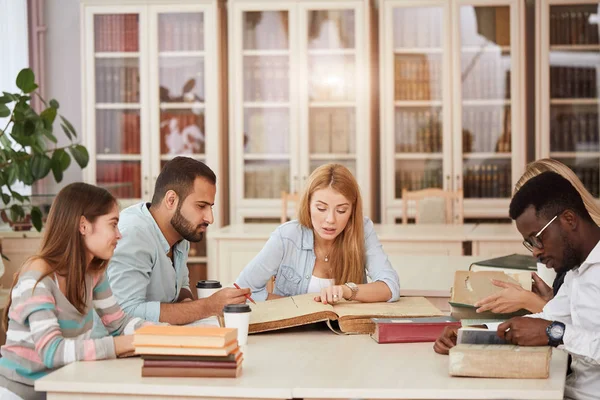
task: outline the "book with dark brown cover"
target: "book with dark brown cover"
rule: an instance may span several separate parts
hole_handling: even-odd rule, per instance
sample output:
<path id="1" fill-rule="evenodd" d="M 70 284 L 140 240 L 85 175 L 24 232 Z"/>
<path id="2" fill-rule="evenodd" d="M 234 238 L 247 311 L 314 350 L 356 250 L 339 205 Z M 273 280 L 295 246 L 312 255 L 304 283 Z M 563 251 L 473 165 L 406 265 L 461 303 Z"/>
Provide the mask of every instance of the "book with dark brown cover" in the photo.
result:
<path id="1" fill-rule="evenodd" d="M 373 319 L 375 326 L 375 331 L 371 336 L 377 343 L 404 343 L 427 342 L 435 342 L 436 340 L 447 326 L 460 327 L 461 325 L 460 321 L 452 317 L 443 316 L 445 317 L 420 318 L 402 319 L 383 319 L 377 318 Z"/>
<path id="2" fill-rule="evenodd" d="M 237 361 L 194 361 L 172 360 L 143 360 L 143 367 L 154 368 L 217 368 L 234 369 L 238 367 L 241 363 L 242 359 L 241 358 Z"/>
<path id="3" fill-rule="evenodd" d="M 142 355 L 141 358 L 144 360 L 169 361 L 189 361 L 228 362 L 239 361 L 243 354 L 239 349 L 226 356 L 201 356 L 179 355 L 169 355 L 147 354 Z"/>
<path id="4" fill-rule="evenodd" d="M 215 378 L 219 377 L 226 378 L 233 378 L 238 377 L 241 373 L 242 367 L 241 365 L 234 369 L 216 368 L 183 368 L 171 367 L 167 368 L 163 367 L 142 367 L 142 377 L 206 377 Z"/>

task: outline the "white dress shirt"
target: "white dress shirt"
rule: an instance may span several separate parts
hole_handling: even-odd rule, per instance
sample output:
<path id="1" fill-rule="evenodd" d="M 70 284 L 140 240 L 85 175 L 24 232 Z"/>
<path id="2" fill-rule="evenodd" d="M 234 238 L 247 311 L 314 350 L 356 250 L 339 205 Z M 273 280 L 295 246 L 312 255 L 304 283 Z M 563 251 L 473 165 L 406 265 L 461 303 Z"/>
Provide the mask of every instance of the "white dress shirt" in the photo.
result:
<path id="1" fill-rule="evenodd" d="M 541 313 L 529 315 L 532 317 L 563 322 L 566 327 L 563 339 L 564 344 L 559 347 L 570 353 L 573 359 L 571 364 L 572 372 L 567 378 L 565 388 L 565 399 L 576 399 L 583 400 L 600 399 L 600 241 L 580 266 L 567 273 L 563 284 L 554 298 L 546 304 Z"/>

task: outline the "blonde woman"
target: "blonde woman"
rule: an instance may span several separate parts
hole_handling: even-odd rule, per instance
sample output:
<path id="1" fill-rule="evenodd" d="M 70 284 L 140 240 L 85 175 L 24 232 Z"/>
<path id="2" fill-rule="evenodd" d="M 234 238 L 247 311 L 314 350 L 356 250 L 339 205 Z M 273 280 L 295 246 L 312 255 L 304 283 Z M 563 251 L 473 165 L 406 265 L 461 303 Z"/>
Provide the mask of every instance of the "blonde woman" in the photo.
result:
<path id="1" fill-rule="evenodd" d="M 551 289 L 537 274 L 533 273 L 533 292 L 526 291 L 521 287 L 494 280 L 495 285 L 505 289 L 496 294 L 483 299 L 477 303 L 478 312 L 491 311 L 497 313 L 509 313 L 522 309 L 526 309 L 533 313 L 541 312 L 546 303 L 555 296 L 563 282 L 566 271 L 558 271 Z M 585 188 L 582 182 L 571 169 L 557 160 L 547 158 L 538 160 L 528 164 L 525 172 L 515 186 L 514 194 L 530 179 L 544 172 L 556 172 L 568 180 L 575 188 L 583 199 L 586 209 L 596 224 L 600 226 L 600 208 L 596 203 L 594 198 Z"/>
<path id="2" fill-rule="evenodd" d="M 254 300 L 265 300 L 308 293 L 316 293 L 315 300 L 325 304 L 338 302 L 342 299 L 369 302 L 396 301 L 400 294 L 399 278 L 390 263 L 377 237 L 371 219 L 363 218 L 361 197 L 358 184 L 349 170 L 340 164 L 326 164 L 316 169 L 308 178 L 307 187 L 300 200 L 298 220 L 288 222 L 278 227 L 272 234 L 262 250 L 244 269 L 236 281 L 240 286 L 251 288 Z M 273 293 L 267 293 L 266 284 L 275 275 L 275 285 Z M 367 273 L 373 282 L 367 284 Z"/>

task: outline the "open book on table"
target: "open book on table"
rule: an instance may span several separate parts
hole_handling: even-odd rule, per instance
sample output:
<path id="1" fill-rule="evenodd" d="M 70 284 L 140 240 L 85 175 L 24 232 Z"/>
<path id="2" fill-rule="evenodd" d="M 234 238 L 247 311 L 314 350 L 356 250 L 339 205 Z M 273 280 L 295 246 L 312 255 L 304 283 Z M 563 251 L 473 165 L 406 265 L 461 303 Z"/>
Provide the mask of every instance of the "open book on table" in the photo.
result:
<path id="1" fill-rule="evenodd" d="M 341 331 L 348 334 L 370 334 L 374 332 L 375 325 L 371 318 L 408 318 L 442 316 L 442 312 L 426 299 L 422 297 L 401 297 L 398 302 L 368 303 L 342 301 L 334 305 L 328 304 L 327 305 L 314 301 L 315 294 L 311 293 L 251 304 L 252 310 L 250 320 L 249 333 L 263 332 L 325 321 L 327 322 L 337 320 Z M 330 323 L 327 324 L 333 330 Z"/>

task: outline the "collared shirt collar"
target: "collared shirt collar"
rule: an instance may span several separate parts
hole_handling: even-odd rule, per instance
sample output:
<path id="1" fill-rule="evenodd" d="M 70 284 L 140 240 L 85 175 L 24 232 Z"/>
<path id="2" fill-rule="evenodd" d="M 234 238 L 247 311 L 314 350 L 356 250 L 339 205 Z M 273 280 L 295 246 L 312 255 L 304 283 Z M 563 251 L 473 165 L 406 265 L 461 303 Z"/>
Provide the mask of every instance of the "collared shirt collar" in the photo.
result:
<path id="1" fill-rule="evenodd" d="M 314 234 L 313 230 L 309 228 L 302 225 L 299 226 L 301 226 L 302 234 L 302 249 L 309 250 L 313 250 L 314 248 Z"/>
<path id="2" fill-rule="evenodd" d="M 579 273 L 583 273 L 589 266 L 600 263 L 600 240 L 588 255 L 584 262 L 578 267 Z"/>
<path id="3" fill-rule="evenodd" d="M 153 216 L 149 211 L 150 203 L 142 203 L 141 205 L 142 213 L 145 217 L 149 218 L 152 222 L 152 227 L 156 232 L 158 236 L 160 243 L 165 254 L 168 254 L 171 249 L 169 244 Z M 180 241 L 175 243 L 174 247 L 175 251 L 181 251 L 180 247 L 185 240 Z"/>

